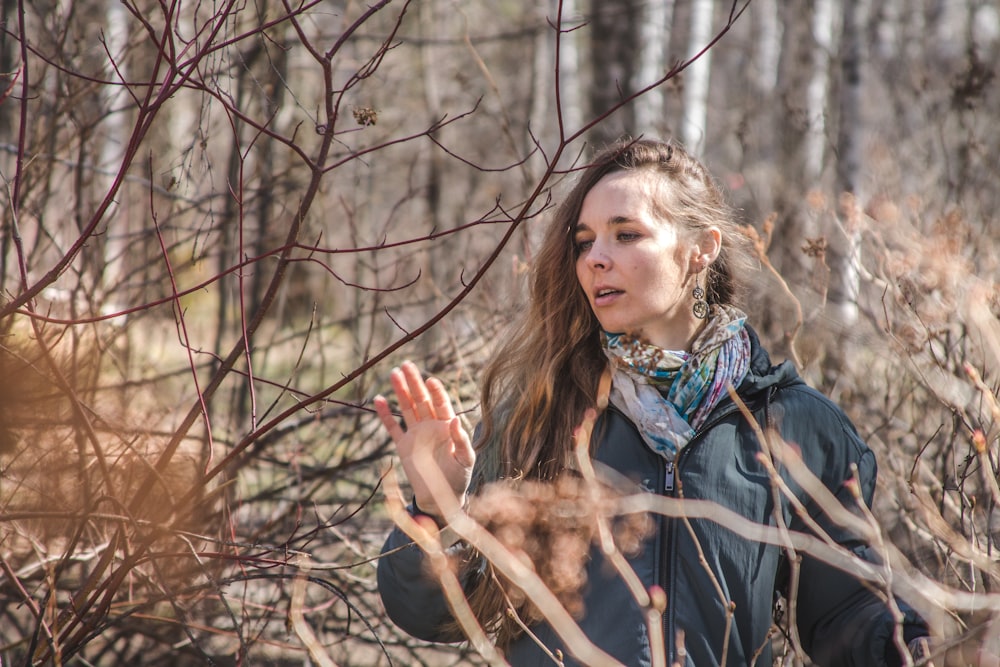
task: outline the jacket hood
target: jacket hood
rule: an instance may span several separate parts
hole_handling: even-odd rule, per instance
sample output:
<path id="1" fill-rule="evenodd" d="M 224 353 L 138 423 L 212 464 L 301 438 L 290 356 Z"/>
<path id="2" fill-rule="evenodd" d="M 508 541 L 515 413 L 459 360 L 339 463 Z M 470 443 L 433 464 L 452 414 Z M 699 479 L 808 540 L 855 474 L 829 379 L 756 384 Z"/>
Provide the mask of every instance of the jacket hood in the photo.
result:
<path id="1" fill-rule="evenodd" d="M 750 367 L 747 375 L 738 389 L 739 393 L 747 398 L 751 398 L 758 394 L 766 392 L 773 388 L 782 387 L 804 383 L 792 363 L 787 360 L 777 365 L 773 364 L 768 353 L 761 344 L 757 333 L 751 326 L 746 325 L 751 344 L 751 354 Z"/>

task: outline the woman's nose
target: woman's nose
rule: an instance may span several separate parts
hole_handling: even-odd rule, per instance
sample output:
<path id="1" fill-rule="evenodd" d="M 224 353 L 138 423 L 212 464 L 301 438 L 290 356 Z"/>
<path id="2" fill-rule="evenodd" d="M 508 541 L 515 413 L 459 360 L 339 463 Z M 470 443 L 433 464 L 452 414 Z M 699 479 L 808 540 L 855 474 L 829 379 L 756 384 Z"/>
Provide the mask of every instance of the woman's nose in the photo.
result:
<path id="1" fill-rule="evenodd" d="M 596 243 L 595 243 L 587 253 L 587 264 L 592 269 L 606 269 L 610 267 L 611 263 L 610 257 L 603 247 Z"/>

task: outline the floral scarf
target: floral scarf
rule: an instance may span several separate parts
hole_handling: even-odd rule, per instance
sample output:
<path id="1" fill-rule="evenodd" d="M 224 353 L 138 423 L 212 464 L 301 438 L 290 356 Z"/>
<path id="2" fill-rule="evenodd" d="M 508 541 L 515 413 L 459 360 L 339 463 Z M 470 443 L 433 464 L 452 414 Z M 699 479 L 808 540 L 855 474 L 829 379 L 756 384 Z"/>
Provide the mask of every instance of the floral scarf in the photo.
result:
<path id="1" fill-rule="evenodd" d="M 610 360 L 613 374 L 610 401 L 634 422 L 648 446 L 668 461 L 673 461 L 677 454 L 689 441 L 727 390 L 727 383 L 738 387 L 748 371 L 750 355 L 750 340 L 745 327 L 746 315 L 738 309 L 727 306 L 713 306 L 709 322 L 692 344 L 692 352 L 666 350 L 637 340 L 625 334 L 603 333 L 604 352 Z"/>

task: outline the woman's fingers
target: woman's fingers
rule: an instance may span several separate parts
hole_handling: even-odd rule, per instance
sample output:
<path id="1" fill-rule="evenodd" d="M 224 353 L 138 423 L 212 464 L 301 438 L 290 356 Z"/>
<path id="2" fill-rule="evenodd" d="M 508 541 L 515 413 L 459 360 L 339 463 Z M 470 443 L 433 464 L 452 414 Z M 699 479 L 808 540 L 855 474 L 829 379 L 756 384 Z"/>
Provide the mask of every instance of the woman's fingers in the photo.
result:
<path id="1" fill-rule="evenodd" d="M 424 510 L 439 514 L 434 486 L 445 481 L 459 504 L 463 502 L 468 488 L 475 455 L 468 433 L 464 430 L 443 384 L 434 377 L 425 381 L 416 365 L 407 361 L 391 371 L 390 381 L 398 403 L 398 414 L 394 414 L 386 398 L 380 395 L 373 399 L 374 408 L 380 420 L 395 443 L 397 452 L 416 499 Z"/>
<path id="2" fill-rule="evenodd" d="M 406 361 L 399 367 L 406 382 L 414 413 L 418 419 L 430 419 L 441 418 L 435 415 L 430 394 L 417 366 L 410 361 Z"/>
<path id="3" fill-rule="evenodd" d="M 429 420 L 451 421 L 455 416 L 451 401 L 442 383 L 434 377 L 424 381 L 417 366 L 410 361 L 406 361 L 390 372 L 390 381 L 397 400 L 399 413 L 402 417 L 404 426 L 411 427 L 420 421 Z M 388 404 L 382 396 L 376 399 L 376 409 L 383 423 L 393 436 L 400 435 L 404 432 L 389 410 Z M 390 421 L 394 427 L 390 427 Z"/>
<path id="4" fill-rule="evenodd" d="M 394 368 L 390 373 L 389 380 L 395 394 L 399 412 L 402 416 L 405 423 L 410 424 L 415 423 L 416 419 L 415 412 L 415 408 L 407 379 L 400 368 Z"/>
<path id="5" fill-rule="evenodd" d="M 443 384 L 436 377 L 424 381 L 417 366 L 407 360 L 390 372 L 390 380 L 396 395 L 403 421 L 402 425 L 391 411 L 387 400 L 382 396 L 377 396 L 373 401 L 378 416 L 397 445 L 402 445 L 404 436 L 421 422 L 447 422 L 446 433 L 452 444 L 450 450 L 454 459 L 460 466 L 471 468 L 476 457 L 469 436 L 456 416 L 449 396 Z M 434 430 L 421 429 L 424 435 L 412 443 L 407 438 L 406 451 L 414 444 L 421 449 L 435 439 L 425 437 Z"/>
<path id="6" fill-rule="evenodd" d="M 426 386 L 430 399 L 433 411 L 437 419 L 446 420 L 452 420 L 455 416 L 451 401 L 443 384 L 439 379 L 431 377 L 427 380 Z"/>
<path id="7" fill-rule="evenodd" d="M 403 431 L 395 417 L 390 410 L 388 402 L 383 396 L 379 395 L 374 397 L 373 401 L 376 412 L 387 431 L 394 442 L 398 442 L 403 435 Z"/>
<path id="8" fill-rule="evenodd" d="M 411 425 L 423 420 L 434 419 L 433 411 L 429 393 L 417 367 L 411 362 L 405 362 L 398 368 L 394 368 L 390 373 L 390 382 L 396 395 L 400 414 L 406 424 Z"/>

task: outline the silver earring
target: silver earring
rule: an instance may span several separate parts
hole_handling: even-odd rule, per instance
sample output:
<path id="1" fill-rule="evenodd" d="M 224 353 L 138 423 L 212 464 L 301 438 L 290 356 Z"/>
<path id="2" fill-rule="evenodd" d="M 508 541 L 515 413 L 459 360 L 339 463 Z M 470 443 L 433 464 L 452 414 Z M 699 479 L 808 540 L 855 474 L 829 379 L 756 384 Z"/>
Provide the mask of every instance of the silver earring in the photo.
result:
<path id="1" fill-rule="evenodd" d="M 696 281 L 695 286 L 692 291 L 692 295 L 695 300 L 692 310 L 695 316 L 699 319 L 704 319 L 707 317 L 709 310 L 709 306 L 705 299 L 706 292 L 700 285 L 698 281 L 700 277 L 700 273 L 696 277 Z"/>

